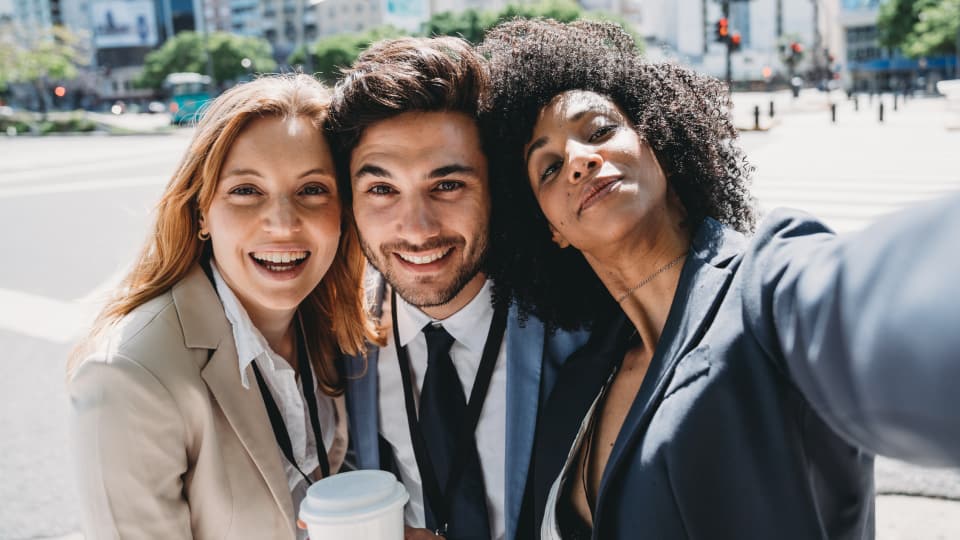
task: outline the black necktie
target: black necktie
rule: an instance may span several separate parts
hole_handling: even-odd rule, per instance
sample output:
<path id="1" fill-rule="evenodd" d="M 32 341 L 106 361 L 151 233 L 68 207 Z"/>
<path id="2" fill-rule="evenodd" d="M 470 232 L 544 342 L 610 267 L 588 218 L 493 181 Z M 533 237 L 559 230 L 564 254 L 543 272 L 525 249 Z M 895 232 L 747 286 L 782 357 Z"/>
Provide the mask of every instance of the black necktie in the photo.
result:
<path id="1" fill-rule="evenodd" d="M 468 448 L 462 449 L 455 448 L 466 411 L 466 400 L 461 383 L 448 351 L 455 340 L 442 327 L 429 324 L 423 329 L 428 349 L 428 362 L 420 398 L 419 422 L 437 480 L 441 490 L 447 490 L 452 464 L 458 451 L 464 453 L 459 460 L 465 465 L 452 493 L 441 494 L 450 506 L 448 537 L 453 540 L 482 539 L 490 538 L 484 483 L 475 441 L 471 436 Z M 433 530 L 444 527 L 442 523 L 436 523 L 428 501 L 425 501 L 427 527 Z"/>

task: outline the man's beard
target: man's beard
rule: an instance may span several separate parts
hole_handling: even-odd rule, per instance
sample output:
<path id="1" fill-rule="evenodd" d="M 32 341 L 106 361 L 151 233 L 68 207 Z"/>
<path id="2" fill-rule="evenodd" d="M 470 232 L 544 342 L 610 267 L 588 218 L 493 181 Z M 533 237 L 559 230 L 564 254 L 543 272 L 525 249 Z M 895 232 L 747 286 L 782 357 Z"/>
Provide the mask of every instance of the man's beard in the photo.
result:
<path id="1" fill-rule="evenodd" d="M 418 246 L 403 242 L 384 245 L 377 251 L 360 237 L 360 242 L 363 252 L 367 259 L 380 273 L 397 294 L 409 304 L 418 308 L 427 308 L 445 305 L 454 299 L 467 284 L 480 272 L 487 247 L 486 239 L 481 237 L 469 252 L 464 252 L 464 262 L 454 270 L 454 274 L 449 283 L 438 290 L 429 282 L 420 282 L 419 287 L 415 277 L 413 284 L 399 282 L 398 272 L 393 271 L 398 263 L 391 260 L 393 251 L 422 251 L 446 247 L 462 248 L 467 244 L 461 239 L 439 238 Z"/>

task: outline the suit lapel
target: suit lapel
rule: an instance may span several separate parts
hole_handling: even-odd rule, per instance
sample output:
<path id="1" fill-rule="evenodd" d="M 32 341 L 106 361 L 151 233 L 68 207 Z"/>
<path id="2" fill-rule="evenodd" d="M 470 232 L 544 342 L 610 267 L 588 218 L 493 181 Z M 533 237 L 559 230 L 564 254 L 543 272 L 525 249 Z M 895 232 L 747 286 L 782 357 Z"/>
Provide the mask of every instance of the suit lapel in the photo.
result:
<path id="1" fill-rule="evenodd" d="M 345 357 L 345 367 L 347 382 L 347 388 L 345 393 L 349 416 L 350 443 L 353 448 L 357 469 L 376 469 L 380 467 L 379 445 L 378 406 L 378 362 L 379 348 L 370 345 L 366 360 L 361 356 Z"/>
<path id="2" fill-rule="evenodd" d="M 173 290 L 174 301 L 182 324 L 186 345 L 190 347 L 212 350 L 209 360 L 201 369 L 201 375 L 227 420 L 260 472 L 290 527 L 290 533 L 295 535 L 294 524 L 296 518 L 286 476 L 262 398 L 256 388 L 246 389 L 242 386 L 238 364 L 238 356 L 232 331 L 214 287 L 198 265 Z M 252 371 L 248 371 L 249 378 L 253 380 Z"/>
<path id="3" fill-rule="evenodd" d="M 607 487 L 638 438 L 644 433 L 680 358 L 696 346 L 709 326 L 732 278 L 732 274 L 726 267 L 726 263 L 739 252 L 742 237 L 734 232 L 726 230 L 718 223 L 708 217 L 691 246 L 691 254 L 683 269 L 676 293 L 660 340 L 640 389 L 625 419 L 613 448 L 604 472 L 598 496 L 595 524 L 601 522 Z"/>
<path id="4" fill-rule="evenodd" d="M 505 495 L 505 514 L 506 539 L 514 538 L 531 459 L 540 393 L 540 382 L 543 365 L 544 326 L 537 318 L 529 317 L 521 328 L 516 305 L 510 307 L 505 338 L 507 371 L 506 396 Z"/>

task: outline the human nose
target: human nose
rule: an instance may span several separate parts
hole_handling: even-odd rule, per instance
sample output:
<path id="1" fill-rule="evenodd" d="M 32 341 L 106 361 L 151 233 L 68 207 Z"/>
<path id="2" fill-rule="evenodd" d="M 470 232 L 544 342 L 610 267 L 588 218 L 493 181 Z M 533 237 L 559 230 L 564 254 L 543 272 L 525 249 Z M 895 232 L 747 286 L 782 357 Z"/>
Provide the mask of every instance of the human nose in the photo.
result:
<path id="1" fill-rule="evenodd" d="M 403 205 L 400 220 L 403 235 L 412 243 L 421 243 L 425 240 L 438 234 L 440 221 L 433 204 L 425 197 L 414 196 L 408 198 Z"/>
<path id="2" fill-rule="evenodd" d="M 298 209 L 294 201 L 287 196 L 279 196 L 272 200 L 267 209 L 264 217 L 266 230 L 278 235 L 287 235 L 299 231 L 301 227 L 302 220 Z"/>
<path id="3" fill-rule="evenodd" d="M 570 174 L 568 176 L 569 181 L 574 184 L 579 183 L 582 179 L 600 168 L 603 163 L 603 157 L 591 146 L 582 144 L 576 141 L 569 141 L 566 148 Z"/>

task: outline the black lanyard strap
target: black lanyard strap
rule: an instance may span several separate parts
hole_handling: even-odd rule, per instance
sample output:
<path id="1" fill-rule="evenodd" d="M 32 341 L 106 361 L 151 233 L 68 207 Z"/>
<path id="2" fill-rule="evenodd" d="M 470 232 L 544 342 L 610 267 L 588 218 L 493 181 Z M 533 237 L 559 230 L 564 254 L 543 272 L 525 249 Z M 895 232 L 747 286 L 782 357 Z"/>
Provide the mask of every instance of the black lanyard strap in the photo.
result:
<path id="1" fill-rule="evenodd" d="M 330 466 L 323 440 L 318 410 L 319 404 L 314 389 L 314 381 L 310 364 L 310 353 L 304 338 L 302 320 L 298 317 L 300 330 L 297 334 L 297 353 L 298 369 L 300 376 L 304 395 L 315 439 L 318 461 L 324 479 L 330 475 Z M 285 458 L 301 475 L 306 481 L 308 486 L 312 484 L 313 480 L 301 470 L 293 455 L 292 443 L 281 413 L 278 406 L 265 382 L 261 373 L 254 360 L 252 366 L 271 424 L 276 440 Z"/>
<path id="2" fill-rule="evenodd" d="M 420 427 L 412 390 L 413 386 L 409 357 L 406 347 L 400 345 L 397 317 L 397 303 L 396 292 L 391 292 L 391 309 L 394 343 L 397 353 L 402 380 L 408 425 L 425 495 L 438 525 L 438 533 L 444 533 L 449 527 L 449 501 L 467 465 L 466 459 L 473 453 L 464 451 L 474 441 L 475 433 L 496 365 L 507 322 L 507 311 L 503 306 L 495 309 L 474 383 L 472 387 L 463 422 L 457 437 L 456 450 L 445 489 L 441 492 L 438 480 Z"/>

